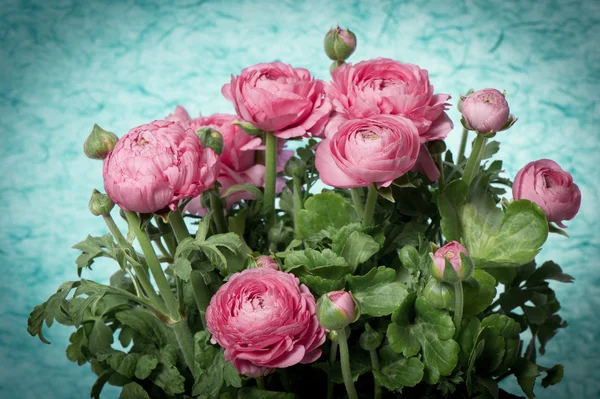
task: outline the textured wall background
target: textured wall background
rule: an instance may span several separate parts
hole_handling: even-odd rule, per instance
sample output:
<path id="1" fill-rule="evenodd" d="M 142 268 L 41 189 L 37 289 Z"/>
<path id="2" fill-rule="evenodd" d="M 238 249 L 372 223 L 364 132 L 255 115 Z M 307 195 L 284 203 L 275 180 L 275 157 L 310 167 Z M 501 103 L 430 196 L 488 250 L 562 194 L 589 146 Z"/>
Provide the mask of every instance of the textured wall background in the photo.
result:
<path id="1" fill-rule="evenodd" d="M 89 234 L 104 234 L 103 223 L 88 213 L 87 202 L 92 189 L 102 187 L 100 163 L 87 160 L 80 149 L 94 122 L 121 135 L 134 126 L 168 114 L 178 103 L 203 114 L 234 111 L 220 93 L 220 86 L 245 66 L 276 59 L 309 69 L 319 77 L 327 80 L 329 62 L 322 52 L 322 36 L 336 22 L 354 29 L 360 45 L 351 61 L 386 56 L 426 67 L 438 92 L 452 93 L 455 100 L 470 87 L 506 89 L 512 110 L 521 120 L 508 132 L 497 135 L 502 144 L 500 153 L 510 177 L 529 160 L 550 157 L 573 174 L 584 195 L 580 214 L 569 226 L 570 239 L 552 235 L 539 259 L 554 259 L 578 280 L 572 285 L 555 285 L 570 327 L 554 338 L 541 362 L 566 364 L 565 383 L 547 390 L 535 389 L 539 398 L 591 398 L 600 396 L 600 312 L 600 279 L 597 274 L 600 245 L 596 226 L 600 223 L 598 166 L 600 113 L 600 2 L 596 1 L 362 1 L 194 1 L 190 0 L 152 1 L 3 0 L 0 6 L 0 229 L 0 398 L 85 398 L 95 378 L 90 371 L 67 361 L 64 353 L 70 329 L 55 326 L 46 334 L 53 344 L 46 346 L 26 334 L 26 319 L 33 306 L 45 300 L 63 280 L 76 279 L 75 252 L 68 248 Z M 99 262 L 88 277 L 105 283 L 114 266 Z M 458 129 L 448 139 L 451 148 L 458 147 Z M 106 388 L 104 398 L 117 398 L 118 390 Z M 458 112 L 453 108 L 450 115 L 458 125 Z M 518 390 L 514 382 L 507 382 L 509 389 Z"/>

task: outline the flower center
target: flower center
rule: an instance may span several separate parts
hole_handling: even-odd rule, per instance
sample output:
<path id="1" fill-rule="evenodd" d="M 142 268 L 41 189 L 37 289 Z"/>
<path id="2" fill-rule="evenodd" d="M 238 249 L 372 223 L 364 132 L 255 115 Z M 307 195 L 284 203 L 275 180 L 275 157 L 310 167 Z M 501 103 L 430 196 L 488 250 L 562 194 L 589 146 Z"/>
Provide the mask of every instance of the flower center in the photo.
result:
<path id="1" fill-rule="evenodd" d="M 543 176 L 545 182 L 546 188 L 551 188 L 553 184 L 552 185 L 552 181 L 550 177 L 546 175 Z"/>
<path id="2" fill-rule="evenodd" d="M 379 139 L 379 135 L 371 131 L 363 130 L 362 129 L 359 133 L 362 139 L 366 141 L 367 140 L 373 141 Z"/>

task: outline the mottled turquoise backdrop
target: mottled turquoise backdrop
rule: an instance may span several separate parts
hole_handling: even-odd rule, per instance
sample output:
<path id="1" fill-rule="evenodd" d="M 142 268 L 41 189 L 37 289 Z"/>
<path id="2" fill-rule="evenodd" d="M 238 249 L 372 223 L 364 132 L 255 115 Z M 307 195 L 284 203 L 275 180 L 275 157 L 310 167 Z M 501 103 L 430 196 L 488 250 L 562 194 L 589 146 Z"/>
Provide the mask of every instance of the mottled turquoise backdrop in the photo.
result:
<path id="1" fill-rule="evenodd" d="M 596 1 L 332 1 L 194 1 L 190 0 L 146 1 L 2 0 L 0 7 L 0 268 L 0 399 L 52 398 L 71 399 L 86 398 L 95 379 L 88 367 L 81 368 L 65 359 L 65 349 L 71 329 L 55 326 L 46 334 L 52 342 L 48 347 L 26 333 L 26 319 L 33 306 L 45 300 L 63 280 L 76 279 L 75 252 L 69 247 L 89 234 L 104 234 L 103 221 L 89 214 L 86 203 L 93 188 L 102 188 L 101 163 L 88 160 L 82 153 L 82 143 L 95 122 L 121 136 L 132 127 L 163 116 L 180 103 L 195 114 L 234 111 L 219 91 L 230 75 L 254 63 L 278 60 L 309 69 L 321 79 L 328 79 L 329 62 L 322 50 L 322 37 L 336 22 L 357 32 L 359 46 L 351 61 L 383 56 L 418 64 L 428 70 L 437 92 L 452 93 L 454 103 L 469 87 L 506 89 L 511 109 L 520 119 L 513 129 L 498 135 L 507 174 L 512 177 L 527 161 L 550 157 L 572 173 L 584 196 L 580 213 L 569 225 L 570 240 L 553 234 L 539 258 L 555 260 L 577 279 L 574 285 L 553 285 L 562 303 L 561 315 L 571 324 L 550 343 L 541 364 L 565 364 L 565 383 L 547 390 L 535 388 L 539 398 L 591 398 L 600 396 L 600 277 L 599 209 L 600 109 L 600 2 Z M 84 276 L 105 283 L 115 266 L 98 261 L 93 271 Z M 458 146 L 458 128 L 447 140 L 453 150 Z M 106 387 L 103 398 L 117 398 L 118 390 Z M 507 388 L 518 393 L 516 383 L 508 381 Z M 458 113 L 453 106 L 451 116 L 458 126 Z"/>

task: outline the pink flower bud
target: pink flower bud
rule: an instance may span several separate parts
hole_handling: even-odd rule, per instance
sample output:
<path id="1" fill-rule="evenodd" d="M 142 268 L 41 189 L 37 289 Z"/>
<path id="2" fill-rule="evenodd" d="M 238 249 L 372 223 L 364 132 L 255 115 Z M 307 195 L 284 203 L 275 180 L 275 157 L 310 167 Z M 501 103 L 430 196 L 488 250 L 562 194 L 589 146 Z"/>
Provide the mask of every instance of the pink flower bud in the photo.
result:
<path id="1" fill-rule="evenodd" d="M 471 276 L 473 269 L 473 263 L 469 257 L 470 255 L 466 248 L 456 241 L 452 241 L 437 250 L 431 257 L 433 261 L 432 274 L 437 280 L 452 282 L 463 281 Z M 446 272 L 447 262 L 449 262 L 455 273 L 451 273 Z M 457 278 L 453 278 L 452 274 L 454 274 Z"/>
<path id="2" fill-rule="evenodd" d="M 464 123 L 467 128 L 482 133 L 497 132 L 503 130 L 511 118 L 509 106 L 503 94 L 495 89 L 487 88 L 473 93 L 466 97 L 462 103 L 462 114 L 464 119 Z"/>
<path id="3" fill-rule="evenodd" d="M 264 255 L 258 257 L 255 262 L 257 266 L 258 267 L 262 267 L 271 269 L 275 270 L 279 270 L 279 266 L 277 262 L 272 258 L 268 256 Z"/>
<path id="4" fill-rule="evenodd" d="M 329 330 L 338 330 L 345 327 L 358 319 L 360 313 L 357 305 L 351 294 L 345 291 L 333 291 L 324 295 L 318 300 L 316 314 L 322 326 Z"/>
<path id="5" fill-rule="evenodd" d="M 557 223 L 562 229 L 567 227 L 561 222 L 564 220 L 570 220 L 578 213 L 581 202 L 581 194 L 577 185 L 573 183 L 572 176 L 567 172 L 562 170 L 558 164 L 551 160 L 546 159 L 542 159 L 537 161 L 529 163 L 518 172 L 514 180 L 512 189 L 514 200 L 526 199 L 535 203 L 543 210 L 547 217 L 547 221 Z"/>

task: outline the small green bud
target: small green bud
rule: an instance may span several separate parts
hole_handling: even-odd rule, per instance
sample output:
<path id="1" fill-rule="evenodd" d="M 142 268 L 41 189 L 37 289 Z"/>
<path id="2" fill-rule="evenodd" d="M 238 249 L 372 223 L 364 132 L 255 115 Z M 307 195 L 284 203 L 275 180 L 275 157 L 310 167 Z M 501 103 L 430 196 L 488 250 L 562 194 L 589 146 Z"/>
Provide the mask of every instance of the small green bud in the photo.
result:
<path id="1" fill-rule="evenodd" d="M 365 325 L 365 331 L 361 335 L 359 341 L 361 348 L 368 351 L 377 349 L 381 344 L 383 339 L 383 335 L 377 331 L 371 328 L 367 322 Z"/>
<path id="2" fill-rule="evenodd" d="M 440 309 L 447 309 L 451 310 L 454 306 L 455 295 L 453 286 L 447 283 L 439 281 L 432 277 L 428 282 L 423 291 L 423 294 L 428 302 L 433 306 Z"/>
<path id="3" fill-rule="evenodd" d="M 284 170 L 285 175 L 291 177 L 301 179 L 305 176 L 307 166 L 304 161 L 296 157 L 291 157 L 285 165 Z"/>
<path id="4" fill-rule="evenodd" d="M 88 207 L 91 213 L 95 216 L 108 215 L 115 205 L 108 195 L 99 192 L 98 190 L 94 189 L 88 204 Z"/>
<path id="5" fill-rule="evenodd" d="M 345 291 L 334 291 L 323 295 L 317 302 L 316 313 L 318 319 L 321 325 L 328 330 L 339 330 L 347 326 L 357 320 L 360 315 L 359 306 L 351 294 Z"/>
<path id="6" fill-rule="evenodd" d="M 431 265 L 431 273 L 433 277 L 440 281 L 448 282 L 453 284 L 459 281 L 464 281 L 472 275 L 474 267 L 473 262 L 467 249 L 456 241 L 453 241 L 437 249 L 432 248 L 432 252 L 430 256 L 432 260 Z"/>
<path id="7" fill-rule="evenodd" d="M 357 42 L 355 34 L 349 30 L 341 29 L 339 26 L 329 30 L 324 39 L 324 48 L 326 53 L 329 58 L 335 61 L 345 61 L 355 51 Z"/>
<path id="8" fill-rule="evenodd" d="M 86 156 L 91 159 L 105 159 L 115 146 L 119 139 L 115 134 L 104 130 L 96 124 L 95 124 L 91 132 L 86 139 L 84 143 L 83 149 Z"/>
<path id="9" fill-rule="evenodd" d="M 209 127 L 203 127 L 196 132 L 196 135 L 201 139 L 202 143 L 205 148 L 211 148 L 217 155 L 221 155 L 223 150 L 223 137 L 220 132 L 216 130 Z"/>
<path id="10" fill-rule="evenodd" d="M 241 128 L 245 133 L 251 136 L 257 136 L 262 134 L 263 132 L 264 131 L 256 127 L 251 123 L 250 122 L 238 121 L 234 121 L 232 124 L 237 126 Z"/>

